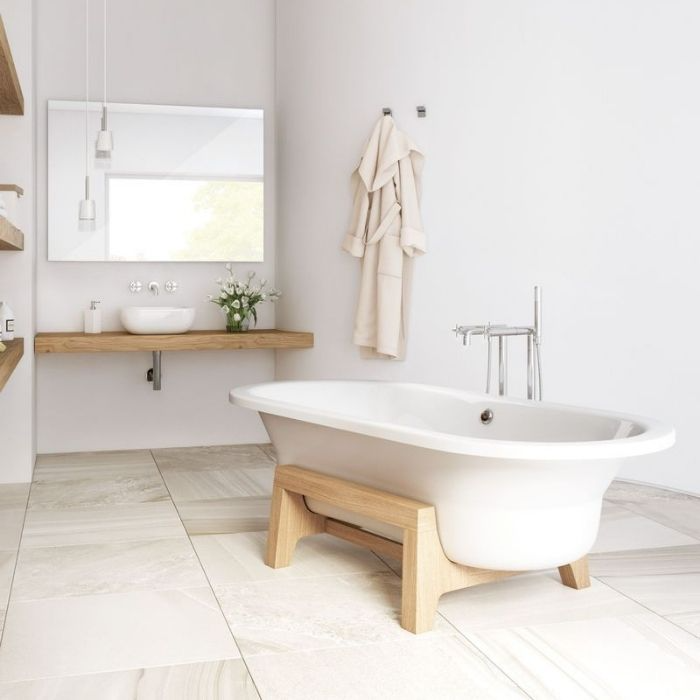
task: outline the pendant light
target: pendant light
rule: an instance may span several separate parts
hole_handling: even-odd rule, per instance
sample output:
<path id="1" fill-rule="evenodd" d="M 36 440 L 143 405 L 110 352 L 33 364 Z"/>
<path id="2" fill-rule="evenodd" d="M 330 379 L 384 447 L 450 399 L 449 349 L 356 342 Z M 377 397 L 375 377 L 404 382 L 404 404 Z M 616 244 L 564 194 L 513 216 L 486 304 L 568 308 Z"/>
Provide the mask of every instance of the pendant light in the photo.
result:
<path id="1" fill-rule="evenodd" d="M 90 196 L 89 153 L 89 0 L 85 0 L 85 195 L 84 199 L 80 201 L 79 208 L 79 226 L 81 231 L 87 231 L 94 230 L 96 215 L 96 209 L 95 202 Z"/>
<path id="2" fill-rule="evenodd" d="M 103 7 L 103 100 L 101 120 L 101 128 L 97 135 L 96 144 L 96 154 L 97 164 L 105 168 L 109 166 L 113 148 L 113 139 L 112 132 L 107 127 L 107 0 L 104 0 Z"/>

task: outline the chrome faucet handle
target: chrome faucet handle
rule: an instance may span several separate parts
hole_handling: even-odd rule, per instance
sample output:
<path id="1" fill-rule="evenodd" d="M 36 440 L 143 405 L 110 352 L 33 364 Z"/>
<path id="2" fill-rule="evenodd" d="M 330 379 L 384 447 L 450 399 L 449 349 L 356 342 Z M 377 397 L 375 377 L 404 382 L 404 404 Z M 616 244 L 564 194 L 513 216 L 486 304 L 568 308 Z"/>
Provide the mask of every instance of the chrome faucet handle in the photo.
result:
<path id="1" fill-rule="evenodd" d="M 165 282 L 165 287 L 164 287 L 166 292 L 172 294 L 176 292 L 178 288 L 178 282 L 177 282 L 173 280 L 169 280 Z"/>
<path id="2" fill-rule="evenodd" d="M 140 293 L 142 290 L 143 286 L 141 282 L 137 280 L 136 281 L 132 281 L 129 285 L 129 289 L 131 293 Z"/>

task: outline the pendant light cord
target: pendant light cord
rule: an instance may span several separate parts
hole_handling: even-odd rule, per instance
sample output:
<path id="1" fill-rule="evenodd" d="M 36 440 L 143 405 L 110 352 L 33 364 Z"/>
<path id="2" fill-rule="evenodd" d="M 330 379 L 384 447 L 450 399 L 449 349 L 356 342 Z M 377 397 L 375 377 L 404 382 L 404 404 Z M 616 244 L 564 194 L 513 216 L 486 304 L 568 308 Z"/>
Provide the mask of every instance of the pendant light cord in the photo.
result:
<path id="1" fill-rule="evenodd" d="M 88 188 L 89 166 L 89 118 L 88 114 L 89 104 L 89 0 L 85 0 L 85 166 L 86 188 L 86 199 L 89 199 Z"/>
<path id="2" fill-rule="evenodd" d="M 103 105 L 107 107 L 107 0 L 104 0 L 103 7 L 104 8 L 103 15 L 103 89 L 104 93 L 103 98 Z"/>

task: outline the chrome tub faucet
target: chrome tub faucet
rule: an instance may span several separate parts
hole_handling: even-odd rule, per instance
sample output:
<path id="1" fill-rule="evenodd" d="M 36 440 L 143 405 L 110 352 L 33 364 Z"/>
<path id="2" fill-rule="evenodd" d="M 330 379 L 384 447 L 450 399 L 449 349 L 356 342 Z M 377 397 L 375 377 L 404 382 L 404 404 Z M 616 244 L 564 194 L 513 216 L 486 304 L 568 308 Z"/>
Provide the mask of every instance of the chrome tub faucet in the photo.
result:
<path id="1" fill-rule="evenodd" d="M 463 345 L 469 347 L 473 336 L 483 336 L 488 343 L 487 354 L 487 368 L 486 393 L 490 393 L 492 368 L 492 338 L 498 338 L 498 347 L 499 367 L 498 372 L 499 384 L 498 393 L 502 396 L 507 393 L 507 340 L 509 336 L 527 336 L 527 399 L 533 399 L 542 400 L 542 383 L 540 347 L 541 341 L 541 290 L 540 286 L 534 286 L 534 320 L 532 326 L 512 326 L 499 324 L 471 325 L 466 326 L 456 325 L 453 330 L 457 337 L 461 336 Z"/>

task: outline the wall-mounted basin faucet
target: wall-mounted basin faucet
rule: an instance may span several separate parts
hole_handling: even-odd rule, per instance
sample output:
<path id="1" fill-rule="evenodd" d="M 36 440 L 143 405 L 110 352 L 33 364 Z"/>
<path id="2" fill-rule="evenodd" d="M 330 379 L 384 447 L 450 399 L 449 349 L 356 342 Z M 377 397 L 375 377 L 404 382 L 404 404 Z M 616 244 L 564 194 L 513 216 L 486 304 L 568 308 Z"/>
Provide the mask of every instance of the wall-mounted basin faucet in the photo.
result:
<path id="1" fill-rule="evenodd" d="M 148 289 L 152 294 L 157 296 L 159 294 L 160 286 L 158 282 L 152 281 L 148 283 Z"/>

